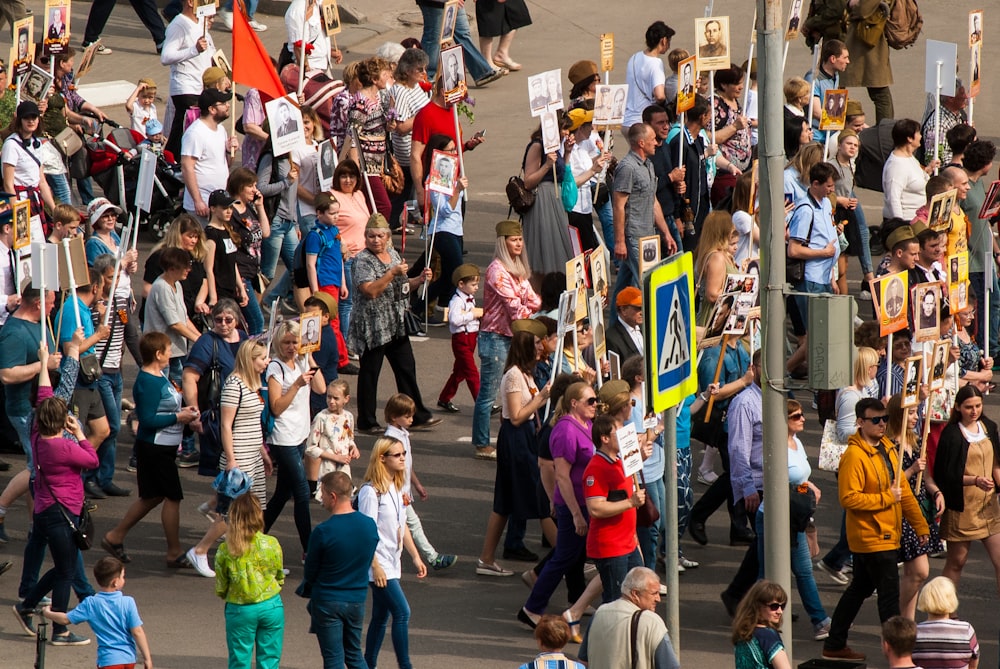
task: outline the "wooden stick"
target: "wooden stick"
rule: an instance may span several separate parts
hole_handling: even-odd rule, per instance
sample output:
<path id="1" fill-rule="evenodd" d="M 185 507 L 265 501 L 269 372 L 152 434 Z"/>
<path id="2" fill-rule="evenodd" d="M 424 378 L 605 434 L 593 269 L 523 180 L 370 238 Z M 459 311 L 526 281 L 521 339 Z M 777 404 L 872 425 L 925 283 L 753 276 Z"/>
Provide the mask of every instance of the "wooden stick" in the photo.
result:
<path id="1" fill-rule="evenodd" d="M 929 360 L 933 361 L 933 353 L 936 341 L 930 344 L 930 356 L 928 356 L 927 346 L 925 345 L 923 354 L 924 358 L 924 371 L 923 376 L 924 382 L 928 384 L 928 396 L 924 401 L 924 418 L 919 458 L 926 458 L 928 440 L 930 425 L 930 406 L 931 392 L 929 388 L 930 371 Z M 923 469 L 918 474 L 914 496 L 919 492 L 923 478 Z"/>
<path id="2" fill-rule="evenodd" d="M 466 176 L 464 165 L 464 155 L 462 138 L 457 106 L 457 103 L 452 106 L 455 129 L 455 142 L 459 165 L 460 173 L 462 176 Z M 467 189 L 462 192 L 462 197 L 468 204 L 468 192 Z"/>
<path id="3" fill-rule="evenodd" d="M 724 334 L 722 338 L 720 349 L 720 353 L 712 383 L 717 384 L 720 378 L 729 338 L 729 334 Z M 710 395 L 709 398 L 704 421 L 706 423 L 710 422 L 710 419 L 715 399 L 715 395 Z"/>

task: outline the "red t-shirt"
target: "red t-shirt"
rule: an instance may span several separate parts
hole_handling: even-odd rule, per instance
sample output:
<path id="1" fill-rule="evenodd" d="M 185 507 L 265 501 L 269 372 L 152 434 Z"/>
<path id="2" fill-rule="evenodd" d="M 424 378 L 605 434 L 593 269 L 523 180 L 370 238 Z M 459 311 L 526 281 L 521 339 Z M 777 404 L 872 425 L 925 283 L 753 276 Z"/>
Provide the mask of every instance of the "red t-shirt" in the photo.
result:
<path id="1" fill-rule="evenodd" d="M 431 136 L 438 134 L 446 135 L 458 144 L 460 139 L 455 137 L 455 117 L 451 108 L 442 108 L 433 100 L 421 109 L 415 117 L 412 129 L 412 140 L 427 145 Z"/>
<path id="2" fill-rule="evenodd" d="M 629 554 L 637 547 L 636 528 L 636 509 L 630 508 L 623 513 L 609 518 L 598 518 L 591 515 L 587 538 L 587 555 L 591 558 L 607 558 L 618 557 Z M 584 472 L 584 498 L 603 497 L 613 502 L 631 498 L 633 491 L 633 482 L 625 477 L 620 459 L 611 460 L 608 456 L 598 451 L 590 461 Z"/>

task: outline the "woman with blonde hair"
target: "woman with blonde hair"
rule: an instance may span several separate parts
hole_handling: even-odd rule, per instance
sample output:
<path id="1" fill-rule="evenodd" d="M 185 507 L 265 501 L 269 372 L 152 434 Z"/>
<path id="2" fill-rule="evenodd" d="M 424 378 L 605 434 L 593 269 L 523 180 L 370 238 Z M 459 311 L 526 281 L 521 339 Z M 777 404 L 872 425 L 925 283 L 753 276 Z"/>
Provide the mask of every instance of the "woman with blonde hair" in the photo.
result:
<path id="1" fill-rule="evenodd" d="M 738 605 L 732 624 L 732 641 L 734 648 L 736 669 L 791 669 L 791 664 L 779 635 L 784 611 L 787 605 L 787 594 L 779 584 L 766 580 L 761 580 L 753 585 Z"/>
<path id="2" fill-rule="evenodd" d="M 921 543 L 909 522 L 903 517 L 899 553 L 899 557 L 903 562 L 903 572 L 900 578 L 900 612 L 905 617 L 914 619 L 918 592 L 930 573 L 928 555 L 944 550 L 939 534 L 936 519 L 944 512 L 944 498 L 926 471 L 926 457 L 921 456 L 920 436 L 914 431 L 917 424 L 917 412 L 915 407 L 902 408 L 902 395 L 896 394 L 890 398 L 887 406 L 888 418 L 885 434 L 897 447 L 903 473 L 922 508 L 929 506 L 934 509 L 934 519 L 928 519 L 930 535 L 926 542 Z M 915 486 L 920 472 L 925 472 L 921 479 L 920 487 Z"/>
<path id="3" fill-rule="evenodd" d="M 367 634 L 364 656 L 368 666 L 375 668 L 390 614 L 392 618 L 391 635 L 398 665 L 402 669 L 412 669 L 408 647 L 408 624 L 410 609 L 400 584 L 402 551 L 404 547 L 411 557 L 419 578 L 425 577 L 427 570 L 419 555 L 406 522 L 406 506 L 402 494 L 406 467 L 406 452 L 402 442 L 390 437 L 378 438 L 373 446 L 363 485 L 358 489 L 358 511 L 375 520 L 379 539 L 369 575 L 369 583 L 372 594 L 372 611 Z"/>
<path id="4" fill-rule="evenodd" d="M 976 633 L 971 624 L 953 617 L 959 604 L 954 581 L 944 576 L 940 576 L 930 580 L 921 590 L 917 602 L 917 609 L 928 614 L 927 620 L 917 623 L 917 639 L 912 653 L 913 663 L 925 669 L 976 669 L 979 663 L 980 651 Z"/>
<path id="5" fill-rule="evenodd" d="M 808 179 L 811 168 L 815 165 L 823 161 L 823 147 L 814 141 L 800 147 L 796 153 L 786 165 L 783 178 L 783 192 L 792 194 L 792 204 L 796 206 L 807 201 L 809 184 Z"/>
<path id="6" fill-rule="evenodd" d="M 272 472 L 272 463 L 264 442 L 261 421 L 263 405 L 259 392 L 261 388 L 261 376 L 269 362 L 266 348 L 261 341 L 249 340 L 241 344 L 237 352 L 233 371 L 225 381 L 221 393 L 220 427 L 222 450 L 219 466 L 222 472 L 238 469 L 251 478 L 250 494 L 255 495 L 263 507 L 266 502 L 266 476 Z M 218 516 L 199 543 L 187 551 L 186 555 L 194 568 L 203 576 L 214 577 L 215 573 L 209 565 L 208 550 L 227 530 L 226 518 L 232 498 L 219 492 L 215 512 Z"/>
<path id="7" fill-rule="evenodd" d="M 707 326 L 716 302 L 724 290 L 727 274 L 738 272 L 735 260 L 735 255 L 740 239 L 735 227 L 732 216 L 725 211 L 715 210 L 708 214 L 703 224 L 697 247 L 694 269 L 698 278 L 696 288 L 701 298 L 701 304 L 696 321 L 699 326 Z"/>
<path id="8" fill-rule="evenodd" d="M 207 252 L 206 238 L 204 226 L 189 214 L 183 212 L 168 226 L 162 239 L 153 248 L 145 263 L 143 277 L 143 299 L 147 298 L 154 282 L 161 273 L 160 257 L 165 248 L 179 248 L 190 252 L 192 262 L 187 277 L 180 282 L 189 318 L 194 318 L 196 314 L 208 314 L 210 309 L 207 303 L 208 291 L 205 263 Z"/>
<path id="9" fill-rule="evenodd" d="M 233 500 L 229 513 L 229 524 L 225 541 L 220 545 L 215 558 L 216 595 L 225 600 L 226 639 L 230 669 L 250 669 L 254 664 L 252 660 L 256 650 L 256 668 L 261 669 L 279 669 L 283 645 L 284 611 L 280 593 L 284 580 L 282 549 L 277 539 L 263 532 L 264 520 L 259 500 L 253 494 L 244 494 Z"/>
<path id="10" fill-rule="evenodd" d="M 311 530 L 309 485 L 307 480 L 303 462 L 306 444 L 310 430 L 310 386 L 316 393 L 326 393 L 326 388 L 321 375 L 317 376 L 311 365 L 311 356 L 298 353 L 300 326 L 296 321 L 284 321 L 276 328 L 271 345 L 271 359 L 265 371 L 269 406 L 274 419 L 274 430 L 267 436 L 270 452 L 278 466 L 277 484 L 264 514 L 264 531 L 268 533 L 290 497 L 294 500 L 294 520 L 303 554 L 307 549 Z"/>

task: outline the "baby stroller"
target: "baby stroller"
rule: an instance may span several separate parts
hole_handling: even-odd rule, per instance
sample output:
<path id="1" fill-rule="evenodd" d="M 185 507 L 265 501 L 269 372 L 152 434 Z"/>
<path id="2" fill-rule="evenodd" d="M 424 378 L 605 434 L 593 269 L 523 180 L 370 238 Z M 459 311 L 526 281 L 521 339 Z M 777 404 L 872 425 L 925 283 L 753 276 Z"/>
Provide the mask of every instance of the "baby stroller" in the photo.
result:
<path id="1" fill-rule="evenodd" d="M 88 137 L 85 144 L 88 164 L 88 173 L 101 187 L 108 199 L 119 204 L 126 212 L 135 212 L 135 198 L 140 164 L 139 155 L 139 144 L 145 139 L 138 132 L 122 127 L 110 120 L 105 120 L 113 129 L 105 138 L 100 131 L 92 137 Z M 140 229 L 146 229 L 154 241 L 161 239 L 166 229 L 176 216 L 183 212 L 182 199 L 184 186 L 179 165 L 170 164 L 162 155 L 157 155 L 154 184 L 149 212 L 141 212 Z M 124 199 L 119 194 L 123 186 L 125 194 Z"/>

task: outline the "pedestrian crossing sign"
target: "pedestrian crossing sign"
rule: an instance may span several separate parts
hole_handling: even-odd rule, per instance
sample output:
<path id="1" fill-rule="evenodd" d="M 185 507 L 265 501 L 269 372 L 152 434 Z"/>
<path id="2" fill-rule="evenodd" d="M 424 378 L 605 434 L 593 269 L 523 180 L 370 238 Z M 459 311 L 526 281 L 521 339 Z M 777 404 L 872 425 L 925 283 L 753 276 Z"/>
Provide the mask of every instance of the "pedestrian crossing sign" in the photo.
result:
<path id="1" fill-rule="evenodd" d="M 644 331 L 646 356 L 647 404 L 653 411 L 660 412 L 679 404 L 689 395 L 697 391 L 695 333 L 693 261 L 691 252 L 668 258 L 645 275 L 643 289 L 644 317 Z"/>

